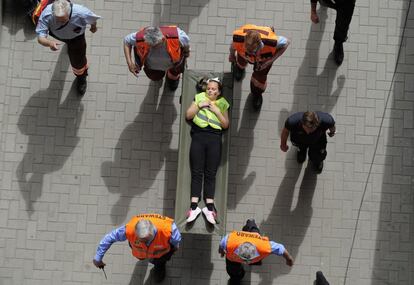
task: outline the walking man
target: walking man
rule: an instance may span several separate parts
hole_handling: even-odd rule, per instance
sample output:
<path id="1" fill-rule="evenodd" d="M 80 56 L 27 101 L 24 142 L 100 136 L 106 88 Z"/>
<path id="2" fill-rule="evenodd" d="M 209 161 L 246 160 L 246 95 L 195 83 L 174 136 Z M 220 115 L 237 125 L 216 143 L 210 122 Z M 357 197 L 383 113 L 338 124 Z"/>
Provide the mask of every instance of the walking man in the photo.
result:
<path id="1" fill-rule="evenodd" d="M 131 33 L 124 38 L 124 53 L 129 70 L 134 76 L 138 76 L 138 72 L 143 68 L 148 78 L 155 81 L 161 80 L 166 74 L 166 83 L 170 90 L 174 91 L 178 88 L 180 75 L 185 69 L 186 59 L 189 55 L 190 46 L 189 45 L 189 38 L 186 33 L 176 26 L 163 26 L 161 27 L 146 27 L 135 33 Z M 134 56 L 134 60 L 132 59 L 131 54 L 132 49 Z"/>
<path id="2" fill-rule="evenodd" d="M 282 244 L 277 243 L 273 241 L 269 241 L 268 237 L 262 236 L 260 235 L 260 231 L 256 224 L 254 219 L 250 219 L 246 221 L 246 225 L 242 229 L 242 231 L 234 231 L 224 237 L 221 241 L 219 247 L 219 252 L 222 257 L 226 256 L 226 270 L 230 277 L 230 284 L 238 284 L 246 274 L 242 264 L 257 265 L 261 265 L 261 261 L 270 254 L 273 254 L 284 257 L 288 266 L 293 266 L 294 261 L 292 257 Z"/>
<path id="3" fill-rule="evenodd" d="M 233 75 L 236 81 L 240 81 L 244 76 L 248 62 L 253 65 L 253 72 L 250 83 L 250 95 L 252 98 L 253 107 L 256 111 L 260 110 L 263 101 L 262 94 L 266 90 L 267 82 L 267 75 L 271 68 L 274 61 L 285 52 L 291 41 L 284 37 L 276 35 L 273 27 L 259 26 L 248 24 L 238 29 L 233 32 L 233 42 L 231 43 L 230 50 L 229 60 L 232 64 Z"/>
<path id="4" fill-rule="evenodd" d="M 49 35 L 58 40 L 67 44 L 68 53 L 73 72 L 77 78 L 77 92 L 82 96 L 85 94 L 87 87 L 88 64 L 86 56 L 86 49 L 85 32 L 87 25 L 90 25 L 90 31 L 94 34 L 97 30 L 96 22 L 100 17 L 87 8 L 67 0 L 56 0 L 51 4 L 47 5 L 42 12 L 38 21 L 36 29 L 39 44 L 49 48 L 53 51 L 59 50 L 60 43 L 51 39 Z"/>
<path id="5" fill-rule="evenodd" d="M 330 137 L 334 137 L 336 131 L 334 118 L 330 114 L 322 112 L 312 112 L 309 111 L 305 112 L 299 112 L 294 114 L 287 118 L 281 134 L 281 140 L 280 149 L 285 153 L 289 148 L 287 144 L 287 140 L 290 134 L 290 137 L 292 144 L 298 147 L 297 158 L 297 163 L 302 163 L 306 160 L 307 152 L 309 152 L 309 158 L 318 173 L 322 172 L 323 166 L 323 162 L 325 159 L 327 154 L 326 149 L 327 142 L 326 131 L 329 130 L 328 134 Z"/>
<path id="6" fill-rule="evenodd" d="M 93 260 L 94 265 L 98 268 L 103 268 L 106 264 L 102 261 L 105 253 L 114 242 L 123 241 L 128 240 L 129 245 L 134 256 L 140 260 L 149 259 L 150 263 L 154 264 L 154 277 L 156 282 L 161 282 L 165 277 L 166 272 L 165 267 L 166 263 L 178 248 L 181 240 L 181 235 L 176 225 L 171 218 L 157 214 L 142 214 L 132 218 L 127 224 L 116 229 L 104 236 L 97 249 L 96 254 Z"/>

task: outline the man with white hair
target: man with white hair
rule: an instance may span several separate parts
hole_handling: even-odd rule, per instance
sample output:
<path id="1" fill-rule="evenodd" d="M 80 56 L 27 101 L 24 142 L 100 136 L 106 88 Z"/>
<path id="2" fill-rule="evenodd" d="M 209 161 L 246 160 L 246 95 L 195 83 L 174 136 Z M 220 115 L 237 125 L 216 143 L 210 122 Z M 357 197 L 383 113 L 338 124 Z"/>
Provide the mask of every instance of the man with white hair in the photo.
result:
<path id="1" fill-rule="evenodd" d="M 38 21 L 36 29 L 39 44 L 49 48 L 53 51 L 59 50 L 60 43 L 51 39 L 49 35 L 58 40 L 67 44 L 68 53 L 73 72 L 77 78 L 77 90 L 82 97 L 85 94 L 87 86 L 86 75 L 87 77 L 88 64 L 86 56 L 86 49 L 85 32 L 87 25 L 90 25 L 90 30 L 93 34 L 97 31 L 96 22 L 100 17 L 87 8 L 67 0 L 56 0 L 51 4 L 47 5 L 42 12 Z"/>
<path id="2" fill-rule="evenodd" d="M 294 261 L 292 257 L 282 244 L 277 243 L 273 241 L 269 241 L 268 237 L 262 236 L 260 235 L 260 231 L 253 218 L 246 221 L 246 225 L 242 229 L 242 231 L 234 231 L 224 237 L 220 242 L 219 251 L 222 257 L 226 255 L 226 270 L 230 277 L 230 284 L 238 284 L 245 275 L 245 271 L 242 264 L 257 265 L 261 265 L 261 261 L 270 254 L 273 254 L 284 257 L 288 266 L 293 266 Z"/>
<path id="3" fill-rule="evenodd" d="M 157 214 L 142 214 L 132 218 L 127 224 L 116 229 L 106 235 L 101 241 L 97 249 L 96 254 L 93 260 L 94 265 L 99 268 L 103 268 L 106 264 L 102 261 L 105 253 L 114 242 L 129 240 L 128 241 L 133 255 L 140 260 L 148 259 L 154 266 L 154 278 L 156 282 L 161 282 L 165 277 L 166 272 L 165 267 L 166 263 L 178 248 L 181 240 L 181 235 L 176 225 L 171 218 Z"/>
<path id="4" fill-rule="evenodd" d="M 146 27 L 135 33 L 131 33 L 124 38 L 124 53 L 129 70 L 134 76 L 138 76 L 139 71 L 143 68 L 149 79 L 156 81 L 161 80 L 166 75 L 166 83 L 170 90 L 175 91 L 178 87 L 180 75 L 184 70 L 187 56 L 189 56 L 189 38 L 186 33 L 176 26 L 162 26 L 160 27 Z M 134 59 L 132 59 L 131 53 L 132 49 L 134 54 Z"/>

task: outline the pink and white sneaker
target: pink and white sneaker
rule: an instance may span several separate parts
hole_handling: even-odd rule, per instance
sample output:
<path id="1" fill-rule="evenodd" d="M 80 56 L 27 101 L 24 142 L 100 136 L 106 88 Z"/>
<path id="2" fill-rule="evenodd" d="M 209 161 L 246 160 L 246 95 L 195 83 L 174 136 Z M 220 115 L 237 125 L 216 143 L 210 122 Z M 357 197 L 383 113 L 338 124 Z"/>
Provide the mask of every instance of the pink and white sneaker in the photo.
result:
<path id="1" fill-rule="evenodd" d="M 208 222 L 212 224 L 216 224 L 216 220 L 215 220 L 217 216 L 217 213 L 214 211 L 209 211 L 207 207 L 204 207 L 202 210 L 202 211 L 206 218 Z"/>
<path id="2" fill-rule="evenodd" d="M 191 207 L 187 213 L 187 223 L 193 222 L 198 216 L 201 212 L 202 210 L 198 207 L 194 210 L 191 209 Z"/>

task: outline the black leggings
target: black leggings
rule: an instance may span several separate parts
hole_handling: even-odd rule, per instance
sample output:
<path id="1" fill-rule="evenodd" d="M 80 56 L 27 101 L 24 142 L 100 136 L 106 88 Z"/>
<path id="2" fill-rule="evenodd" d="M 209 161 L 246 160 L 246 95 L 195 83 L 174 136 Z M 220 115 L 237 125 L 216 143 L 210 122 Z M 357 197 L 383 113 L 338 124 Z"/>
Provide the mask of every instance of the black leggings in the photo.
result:
<path id="1" fill-rule="evenodd" d="M 216 174 L 221 158 L 221 134 L 212 133 L 207 131 L 191 131 L 192 140 L 190 150 L 191 183 L 191 197 L 196 197 L 201 198 L 201 194 L 203 179 L 204 177 L 204 199 L 214 199 L 215 193 L 215 188 Z"/>

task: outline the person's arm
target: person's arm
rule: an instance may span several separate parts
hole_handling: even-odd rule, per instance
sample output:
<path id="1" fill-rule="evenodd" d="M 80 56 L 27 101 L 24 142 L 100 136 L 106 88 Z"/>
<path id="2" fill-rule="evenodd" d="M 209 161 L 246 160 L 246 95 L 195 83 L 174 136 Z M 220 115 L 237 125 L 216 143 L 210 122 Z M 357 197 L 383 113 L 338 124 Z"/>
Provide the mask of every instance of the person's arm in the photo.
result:
<path id="1" fill-rule="evenodd" d="M 289 266 L 293 266 L 294 262 L 294 259 L 293 258 L 287 250 L 285 249 L 284 253 L 283 254 L 284 259 L 285 257 L 286 263 Z"/>
<path id="2" fill-rule="evenodd" d="M 180 233 L 175 223 L 172 223 L 172 229 L 171 227 L 172 233 L 171 232 L 170 244 L 175 248 L 173 249 L 178 249 L 182 238 Z"/>
<path id="3" fill-rule="evenodd" d="M 226 254 L 226 250 L 227 246 L 228 235 L 227 235 L 225 236 L 224 236 L 220 242 L 219 246 L 219 250 L 218 250 L 222 258 Z"/>
<path id="4" fill-rule="evenodd" d="M 38 43 L 45 47 L 49 47 L 52 51 L 55 51 L 59 49 L 59 47 L 60 43 L 48 39 L 49 30 L 48 23 L 50 20 L 50 16 L 48 15 L 46 10 L 44 10 L 44 15 L 43 12 L 39 18 L 38 23 L 36 27 L 36 30 Z"/>
<path id="5" fill-rule="evenodd" d="M 257 68 L 260 70 L 267 68 L 268 66 L 273 64 L 273 62 L 277 60 L 287 49 L 291 42 L 288 38 L 281 36 L 279 36 L 277 44 L 277 50 L 274 56 L 271 58 L 259 64 L 256 64 Z"/>
<path id="6" fill-rule="evenodd" d="M 311 0 L 311 15 L 310 17 L 312 22 L 316 24 L 319 23 L 319 18 L 316 10 L 317 8 L 317 0 Z"/>
<path id="7" fill-rule="evenodd" d="M 229 126 L 228 110 L 225 110 L 222 114 L 221 110 L 215 105 L 216 104 L 210 103 L 209 107 L 208 107 L 216 116 L 219 120 L 222 128 L 226 130 Z"/>
<path id="8" fill-rule="evenodd" d="M 336 132 L 335 121 L 333 117 L 330 114 L 326 113 L 323 117 L 323 122 L 326 123 L 329 130 L 328 134 L 331 138 L 332 137 L 334 136 Z"/>
<path id="9" fill-rule="evenodd" d="M 290 39 L 287 38 L 282 36 L 279 36 L 278 42 L 277 45 L 277 50 L 273 58 L 272 59 L 273 62 L 279 58 L 287 49 L 291 42 Z"/>
<path id="10" fill-rule="evenodd" d="M 329 135 L 331 137 L 333 137 L 334 136 L 336 132 L 336 128 L 334 124 L 333 126 L 329 128 L 328 136 Z"/>
<path id="11" fill-rule="evenodd" d="M 59 46 L 61 43 L 51 40 L 50 41 L 47 37 L 39 36 L 38 37 L 38 43 L 42 45 L 42 46 L 49 47 L 52 51 L 56 51 L 59 50 Z"/>
<path id="12" fill-rule="evenodd" d="M 136 39 L 136 35 L 135 33 L 131 33 L 124 38 L 124 44 L 123 48 L 124 50 L 124 54 L 128 67 L 129 71 L 135 76 L 137 77 L 140 70 L 140 66 L 133 60 L 131 54 L 133 45 L 135 44 Z"/>
<path id="13" fill-rule="evenodd" d="M 287 151 L 289 148 L 287 144 L 287 140 L 289 136 L 289 130 L 285 127 L 284 127 L 281 134 L 281 139 L 280 148 L 283 152 L 287 152 Z"/>
<path id="14" fill-rule="evenodd" d="M 272 254 L 273 254 L 284 257 L 288 266 L 292 266 L 294 262 L 293 258 L 283 245 L 275 242 L 274 241 L 270 241 L 271 249 Z"/>
<path id="15" fill-rule="evenodd" d="M 93 260 L 94 265 L 99 268 L 103 268 L 105 265 L 102 260 L 106 252 L 111 246 L 114 242 L 123 241 L 127 240 L 126 239 L 126 232 L 125 234 L 126 229 L 125 226 L 122 226 L 105 235 L 103 239 L 101 240 L 96 252 L 95 256 Z"/>
<path id="16" fill-rule="evenodd" d="M 181 47 L 181 51 L 182 51 L 184 57 L 189 57 L 190 51 L 190 39 L 189 37 L 184 31 L 177 27 L 178 34 Z"/>

